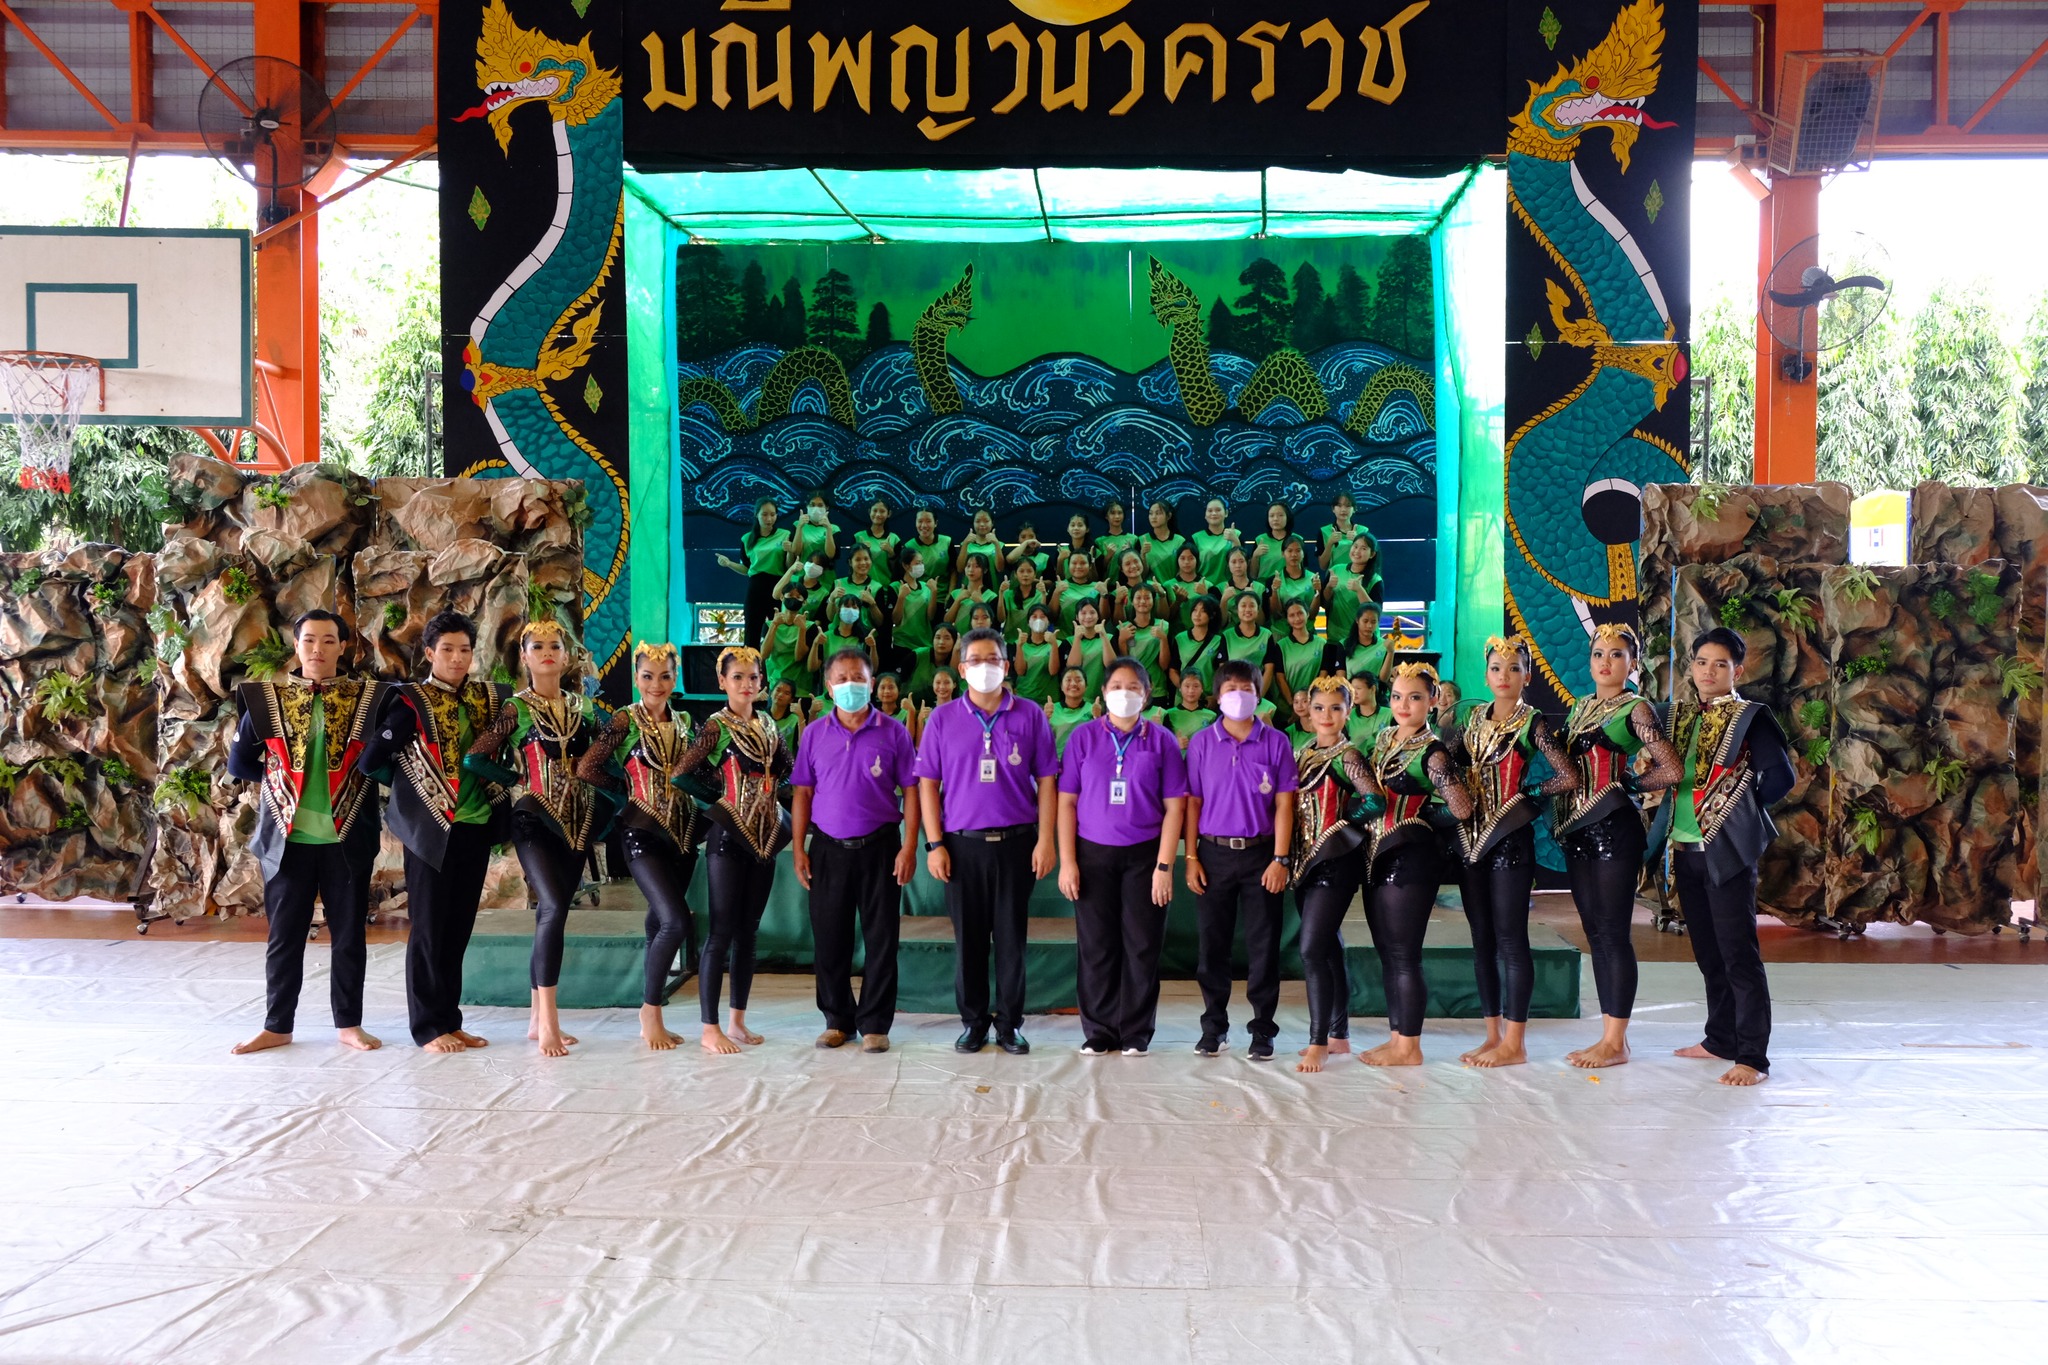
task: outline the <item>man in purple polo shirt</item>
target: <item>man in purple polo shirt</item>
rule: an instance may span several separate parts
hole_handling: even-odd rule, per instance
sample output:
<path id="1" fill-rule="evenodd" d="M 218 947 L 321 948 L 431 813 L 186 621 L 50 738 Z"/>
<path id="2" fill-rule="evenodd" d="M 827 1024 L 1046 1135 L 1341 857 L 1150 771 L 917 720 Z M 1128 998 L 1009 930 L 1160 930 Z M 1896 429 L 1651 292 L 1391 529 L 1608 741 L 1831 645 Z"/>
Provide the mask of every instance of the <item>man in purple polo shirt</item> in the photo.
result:
<path id="1" fill-rule="evenodd" d="M 817 1003 L 827 1025 L 815 1044 L 820 1048 L 839 1048 L 857 1027 L 865 1053 L 887 1052 L 896 1005 L 901 889 L 912 877 L 920 815 L 914 747 L 903 724 L 872 707 L 872 664 L 862 647 L 839 649 L 826 663 L 823 677 L 833 704 L 833 714 L 804 728 L 792 774 L 793 859 L 798 882 L 810 891 Z M 862 985 L 857 1005 L 850 984 L 856 915 L 865 951 Z"/>
<path id="2" fill-rule="evenodd" d="M 956 998 L 964 1028 L 954 1047 L 965 1054 L 982 1050 L 993 1022 L 999 1047 L 1014 1056 L 1030 1051 L 1020 1030 L 1025 992 L 1025 950 L 1028 904 L 1034 882 L 1053 870 L 1057 763 L 1050 724 L 1040 707 L 1021 702 L 1004 687 L 1006 648 L 1000 632 L 985 628 L 968 632 L 958 650 L 968 694 L 938 707 L 926 722 L 916 767 L 931 875 L 946 885 L 947 908 L 956 936 Z M 990 942 L 995 952 L 996 1009 L 990 1012 Z"/>
<path id="3" fill-rule="evenodd" d="M 1258 1062 L 1272 1059 L 1280 978 L 1281 896 L 1289 881 L 1298 773 L 1290 742 L 1257 716 L 1259 674 L 1250 663 L 1227 659 L 1213 674 L 1220 719 L 1191 737 L 1186 757 L 1190 795 L 1185 818 L 1187 882 L 1198 898 L 1197 978 L 1205 1001 L 1198 1055 L 1215 1056 L 1226 1047 L 1233 936 L 1241 913 L 1248 958 L 1247 994 L 1253 1013 L 1249 1056 Z"/>

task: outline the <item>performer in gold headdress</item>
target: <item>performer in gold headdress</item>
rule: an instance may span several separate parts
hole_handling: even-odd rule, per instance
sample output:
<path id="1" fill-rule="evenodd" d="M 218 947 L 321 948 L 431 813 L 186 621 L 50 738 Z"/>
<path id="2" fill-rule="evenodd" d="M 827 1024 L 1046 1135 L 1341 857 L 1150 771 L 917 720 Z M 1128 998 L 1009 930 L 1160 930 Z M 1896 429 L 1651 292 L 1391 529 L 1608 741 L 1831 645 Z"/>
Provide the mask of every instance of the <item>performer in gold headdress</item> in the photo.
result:
<path id="1" fill-rule="evenodd" d="M 1350 1052 L 1348 1027 L 1350 987 L 1340 923 L 1362 885 L 1367 832 L 1354 818 L 1353 805 L 1381 801 L 1366 760 L 1346 736 L 1352 695 L 1342 675 L 1321 674 L 1305 688 L 1311 741 L 1296 753 L 1298 789 L 1293 857 L 1292 883 L 1301 918 L 1300 946 L 1309 1001 L 1309 1039 L 1296 1069 L 1307 1072 L 1320 1071 L 1329 1052 Z"/>
<path id="2" fill-rule="evenodd" d="M 676 766 L 679 774 L 707 771 L 716 779 L 719 794 L 709 813 L 713 825 L 706 843 L 710 924 L 698 965 L 702 1046 L 712 1053 L 729 1054 L 764 1040 L 746 1027 L 745 1018 L 753 974 L 756 934 L 775 879 L 777 855 L 790 840 L 788 816 L 777 799 L 777 789 L 789 776 L 794 761 L 771 719 L 756 710 L 764 680 L 761 656 L 755 649 L 735 646 L 722 650 L 717 661 L 718 674 L 728 704 L 706 720 Z M 718 1027 L 719 996 L 729 966 L 733 983 L 728 1031 Z"/>

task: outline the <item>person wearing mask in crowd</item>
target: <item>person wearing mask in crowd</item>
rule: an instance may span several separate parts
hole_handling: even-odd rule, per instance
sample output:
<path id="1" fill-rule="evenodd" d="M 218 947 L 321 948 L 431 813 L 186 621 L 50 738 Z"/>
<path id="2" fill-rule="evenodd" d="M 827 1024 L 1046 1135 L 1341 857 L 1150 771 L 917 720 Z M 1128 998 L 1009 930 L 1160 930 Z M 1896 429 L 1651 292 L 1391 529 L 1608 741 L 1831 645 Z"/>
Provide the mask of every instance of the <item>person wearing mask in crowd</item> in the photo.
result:
<path id="1" fill-rule="evenodd" d="M 1094 581 L 1092 559 L 1077 557 L 1068 561 L 1069 578 L 1053 586 L 1050 600 L 1051 606 L 1064 632 L 1071 634 L 1076 627 L 1081 608 L 1085 605 L 1094 604 L 1099 619 L 1105 611 L 1107 601 L 1102 586 Z"/>
<path id="2" fill-rule="evenodd" d="M 1285 620 L 1287 605 L 1299 601 L 1312 621 L 1321 600 L 1321 582 L 1316 574 L 1304 567 L 1304 546 L 1299 538 L 1291 536 L 1283 546 L 1281 571 L 1270 580 L 1268 607 L 1272 620 Z"/>
<path id="3" fill-rule="evenodd" d="M 815 1046 L 836 1049 L 858 1032 L 864 1053 L 887 1052 L 896 1008 L 901 896 L 914 871 L 920 817 L 914 746 L 906 729 L 872 705 L 872 662 L 858 650 L 841 650 L 827 661 L 824 675 L 833 709 L 806 730 L 792 770 L 792 854 L 797 880 L 809 893 L 818 1007 L 826 1024 Z M 856 927 L 864 948 L 862 984 L 857 1002 L 850 984 Z"/>
<path id="4" fill-rule="evenodd" d="M 1321 672 L 1327 650 L 1325 638 L 1311 630 L 1311 618 L 1307 609 L 1300 601 L 1289 601 L 1284 612 L 1285 630 L 1276 637 L 1277 665 L 1274 677 L 1275 688 L 1280 698 L 1290 705 L 1295 694 L 1305 689 Z M 1308 719 L 1305 713 L 1301 715 L 1301 729 L 1308 730 Z"/>
<path id="5" fill-rule="evenodd" d="M 1014 649 L 1015 691 L 1020 698 L 1041 705 L 1050 703 L 1059 692 L 1059 679 L 1062 668 L 1059 644 L 1051 629 L 1051 621 L 1046 607 L 1041 603 L 1035 603 L 1025 623 L 1026 630 Z"/>
<path id="6" fill-rule="evenodd" d="M 1347 492 L 1341 492 L 1334 498 L 1332 508 L 1333 522 L 1321 529 L 1318 565 L 1322 571 L 1327 572 L 1356 563 L 1349 548 L 1354 541 L 1363 540 L 1367 546 L 1364 571 L 1368 598 L 1376 602 L 1382 600 L 1381 567 L 1378 543 L 1370 531 L 1355 521 L 1356 507 L 1354 498 Z"/>
<path id="7" fill-rule="evenodd" d="M 1204 527 L 1192 534 L 1191 543 L 1198 556 L 1198 576 L 1210 584 L 1222 583 L 1227 571 L 1227 556 L 1234 550 L 1241 549 L 1241 535 L 1235 527 L 1227 525 L 1228 506 L 1221 498 L 1211 498 L 1204 506 Z"/>
<path id="8" fill-rule="evenodd" d="M 1107 666 L 1116 657 L 1113 639 L 1099 617 L 1097 603 L 1091 600 L 1081 604 L 1066 652 L 1066 667 L 1082 669 L 1085 677 L 1087 694 L 1093 696 L 1097 694 L 1106 675 Z"/>
<path id="9" fill-rule="evenodd" d="M 1205 692 L 1203 682 L 1199 674 L 1191 671 L 1180 676 L 1177 688 L 1177 700 L 1174 706 L 1166 710 L 1162 721 L 1174 734 L 1184 753 L 1194 734 L 1216 721 L 1218 713 L 1205 704 Z"/>
<path id="10" fill-rule="evenodd" d="M 972 552 L 970 547 L 962 550 L 958 586 L 950 595 L 944 619 L 961 629 L 966 629 L 968 615 L 974 606 L 988 606 L 993 614 L 997 606 L 997 594 L 989 573 L 989 557 Z"/>
<path id="11" fill-rule="evenodd" d="M 834 653 L 847 648 L 860 648 L 867 652 L 871 660 L 879 661 L 875 635 L 866 625 L 866 610 L 858 598 L 840 597 L 826 628 L 813 636 L 806 664 L 807 675 L 812 679 L 821 679 L 823 662 Z"/>
<path id="12" fill-rule="evenodd" d="M 1194 545 L 1186 543 L 1176 554 L 1174 576 L 1162 586 L 1167 596 L 1166 613 L 1172 620 L 1184 619 L 1186 604 L 1198 598 L 1213 598 L 1215 594 L 1210 582 L 1199 573 L 1200 556 Z"/>
<path id="13" fill-rule="evenodd" d="M 1256 717 L 1260 677 L 1251 664 L 1233 659 L 1217 666 L 1214 682 L 1221 719 L 1192 737 L 1187 752 L 1189 799 L 1185 821 L 1186 877 L 1198 903 L 1198 978 L 1204 1003 L 1197 1055 L 1216 1057 L 1227 1046 L 1233 939 L 1242 920 L 1248 961 L 1246 989 L 1251 1011 L 1249 1057 L 1258 1062 L 1272 1059 L 1279 991 L 1283 893 L 1290 879 L 1297 781 L 1295 758 L 1283 736 Z"/>
<path id="14" fill-rule="evenodd" d="M 830 521 L 829 504 L 824 492 L 814 490 L 807 496 L 804 516 L 793 532 L 792 552 L 796 558 L 807 561 L 820 558 L 829 567 L 837 558 L 839 551 L 838 527 Z"/>
<path id="15" fill-rule="evenodd" d="M 896 600 L 891 616 L 893 622 L 892 643 L 898 672 L 914 672 L 918 652 L 930 648 L 940 615 L 940 598 L 923 561 L 911 546 L 906 546 L 900 562 L 901 585 L 896 592 Z"/>
<path id="16" fill-rule="evenodd" d="M 1537 867 L 1533 823 L 1543 799 L 1573 790 L 1579 781 L 1550 721 L 1523 697 L 1533 675 L 1533 655 L 1527 642 L 1517 636 L 1488 638 L 1485 654 L 1490 703 L 1473 709 L 1462 726 L 1450 726 L 1442 733 L 1453 762 L 1462 768 L 1476 804 L 1472 816 L 1459 824 L 1463 908 L 1472 932 L 1476 983 L 1486 1027 L 1486 1041 L 1460 1057 L 1466 1064 L 1486 1068 L 1526 1063 L 1525 1037 L 1534 971 L 1527 927 Z M 1532 772 L 1539 753 L 1553 773 L 1538 786 Z"/>
<path id="17" fill-rule="evenodd" d="M 792 586 L 786 589 L 781 600 L 781 607 L 768 623 L 760 648 L 766 661 L 766 674 L 771 686 L 786 681 L 799 691 L 810 692 L 813 674 L 810 669 L 811 643 L 816 629 L 805 612 L 805 594 L 801 588 Z"/>
<path id="18" fill-rule="evenodd" d="M 1075 556 L 1087 558 L 1096 563 L 1098 559 L 1098 545 L 1092 534 L 1086 516 L 1076 512 L 1068 520 L 1065 540 L 1059 545 L 1053 571 L 1059 578 L 1066 579 L 1068 561 Z M 1099 579 L 1110 578 L 1106 566 L 1098 563 L 1097 567 L 1103 570 L 1094 576 Z"/>
<path id="19" fill-rule="evenodd" d="M 317 607 L 299 616 L 291 628 L 298 670 L 274 681 L 245 681 L 235 687 L 241 713 L 226 762 L 230 777 L 260 784 L 257 818 L 248 844 L 262 871 L 267 937 L 265 964 L 265 1019 L 261 1032 L 231 1049 L 237 1056 L 291 1043 L 316 895 L 321 903 L 331 938 L 330 1005 L 340 1043 L 355 1050 L 376 1050 L 382 1042 L 362 1028 L 370 877 L 383 827 L 374 784 L 359 770 L 358 761 L 390 685 L 339 673 L 348 633 L 341 616 Z"/>
<path id="20" fill-rule="evenodd" d="M 972 634 L 961 645 L 968 694 L 935 710 L 928 721 L 916 768 L 930 874 L 946 886 L 947 910 L 954 926 L 956 1000 L 964 1028 L 954 1047 L 963 1054 L 981 1051 L 993 1026 L 999 1048 L 1014 1056 L 1030 1051 L 1021 1029 L 1026 985 L 1025 952 L 1028 906 L 1034 883 L 1055 867 L 1056 760 L 1051 729 L 1042 710 L 1016 698 L 1003 684 L 1007 673 L 1004 642 L 998 632 Z M 991 946 L 995 957 L 995 1000 L 991 1009 L 989 971 Z"/>
<path id="21" fill-rule="evenodd" d="M 963 586 L 967 583 L 966 567 L 970 561 L 978 561 L 982 564 L 981 587 L 991 589 L 1001 575 L 1005 549 L 995 531 L 991 514 L 985 509 L 973 512 L 969 533 L 962 539 L 955 555 L 954 570 L 956 578 Z"/>
<path id="22" fill-rule="evenodd" d="M 1219 586 L 1218 599 L 1227 620 L 1235 620 L 1236 600 L 1243 596 L 1252 596 L 1259 608 L 1263 625 L 1266 588 L 1251 578 L 1248 554 L 1240 547 L 1234 547 L 1226 558 L 1225 580 Z"/>
<path id="23" fill-rule="evenodd" d="M 1146 575 L 1144 557 L 1136 550 L 1127 550 L 1120 556 L 1115 567 L 1116 578 L 1111 601 L 1111 615 L 1120 622 L 1129 620 L 1132 600 L 1139 587 L 1148 588 L 1153 592 L 1155 611 L 1164 616 L 1163 608 L 1171 603 L 1162 587 Z"/>
<path id="24" fill-rule="evenodd" d="M 1371 545 L 1362 535 L 1354 537 L 1348 542 L 1345 561 L 1330 572 L 1326 588 L 1325 604 L 1328 635 L 1334 643 L 1356 638 L 1356 622 L 1363 609 L 1375 603 L 1370 594 L 1377 577 L 1371 559 Z"/>
<path id="25" fill-rule="evenodd" d="M 1001 573 L 1011 575 L 1024 566 L 1029 564 L 1035 575 L 1041 576 L 1050 570 L 1054 561 L 1053 552 L 1045 548 L 1039 540 L 1034 523 L 1025 520 L 1018 525 L 1018 543 L 1007 551 L 1001 561 Z"/>
<path id="26" fill-rule="evenodd" d="M 1469 819 L 1475 807 L 1449 755 L 1429 724 L 1438 679 L 1428 663 L 1404 663 L 1395 666 L 1391 692 L 1392 722 L 1377 737 L 1369 766 L 1384 803 L 1372 829 L 1366 910 L 1369 931 L 1381 963 L 1390 1034 L 1387 1042 L 1360 1055 L 1359 1061 L 1376 1067 L 1421 1065 L 1420 1041 L 1426 1005 L 1422 952 L 1427 925 L 1443 875 L 1436 828 L 1427 813 L 1431 802 L 1440 802 L 1456 820 Z"/>
<path id="27" fill-rule="evenodd" d="M 930 509 L 920 509 L 914 518 L 914 537 L 903 545 L 901 551 L 906 563 L 914 560 L 922 566 L 922 576 L 928 586 L 938 593 L 941 601 L 951 588 L 953 569 L 953 543 L 951 537 L 938 534 L 935 515 Z"/>
<path id="28" fill-rule="evenodd" d="M 666 1027 L 664 1015 L 670 967 L 688 941 L 691 918 L 685 895 L 696 869 L 697 805 L 673 783 L 676 770 L 693 734 L 689 715 L 672 709 L 679 653 L 673 644 L 641 641 L 632 653 L 637 701 L 617 711 L 599 737 L 577 763 L 576 777 L 592 786 L 623 791 L 622 840 L 629 872 L 648 906 L 648 939 L 644 963 L 640 1031 L 649 1049 L 672 1050 L 683 1040 Z"/>
<path id="29" fill-rule="evenodd" d="M 521 634 L 520 658 L 527 680 L 465 757 L 465 765 L 513 794 L 512 842 L 535 906 L 536 921 L 530 968 L 531 1005 L 529 1035 L 545 1056 L 564 1056 L 577 1039 L 562 1032 L 556 998 L 562 964 L 568 911 L 581 886 L 583 866 L 594 843 L 603 837 L 616 803 L 577 777 L 577 765 L 604 731 L 610 716 L 581 692 L 573 675 L 576 647 L 559 620 L 528 621 Z"/>
<path id="30" fill-rule="evenodd" d="M 1104 510 L 1106 530 L 1093 538 L 1093 548 L 1104 578 L 1110 577 L 1112 568 L 1121 562 L 1122 556 L 1137 546 L 1139 538 L 1126 529 L 1127 510 L 1120 501 L 1112 500 Z"/>
<path id="31" fill-rule="evenodd" d="M 1166 583 L 1175 576 L 1178 554 L 1187 539 L 1177 530 L 1174 508 L 1162 499 L 1149 503 L 1147 511 L 1148 529 L 1138 543 L 1149 576 L 1156 582 Z"/>
<path id="32" fill-rule="evenodd" d="M 1045 704 L 1044 709 L 1054 737 L 1056 756 L 1061 756 L 1073 731 L 1101 713 L 1099 705 L 1091 699 L 1085 672 L 1079 666 L 1063 669 L 1059 679 L 1059 696 Z"/>
<path id="33" fill-rule="evenodd" d="M 1381 682 L 1376 673 L 1360 671 L 1352 674 L 1350 681 L 1351 694 L 1354 699 L 1353 712 L 1347 723 L 1347 735 L 1362 754 L 1370 754 L 1380 730 L 1384 729 L 1390 718 L 1388 711 L 1380 706 L 1378 700 Z"/>
<path id="34" fill-rule="evenodd" d="M 892 589 L 896 581 L 896 568 L 903 537 L 887 529 L 893 511 L 885 501 L 877 498 L 869 508 L 870 521 L 867 529 L 854 533 L 853 540 L 856 549 L 868 550 L 873 576 L 879 585 Z"/>
<path id="35" fill-rule="evenodd" d="M 1140 661 L 1124 656 L 1110 666 L 1101 695 L 1107 714 L 1080 726 L 1071 736 L 1061 761 L 1058 821 L 1060 890 L 1075 906 L 1077 993 L 1085 1056 L 1145 1055 L 1154 1036 L 1159 989 L 1158 965 L 1172 893 L 1172 870 L 1188 788 L 1183 755 L 1171 732 L 1141 716 L 1150 700 L 1150 676 Z"/>
<path id="36" fill-rule="evenodd" d="M 1293 534 L 1293 518 L 1291 508 L 1286 504 L 1274 501 L 1266 510 L 1266 531 L 1256 537 L 1250 553 L 1250 570 L 1253 577 L 1261 583 L 1270 585 L 1272 577 L 1282 570 L 1285 561 L 1284 550 L 1286 540 Z"/>
<path id="37" fill-rule="evenodd" d="M 909 690 L 913 697 L 927 704 L 932 700 L 934 675 L 942 668 L 954 668 L 957 677 L 959 632 L 951 625 L 942 623 L 933 632 L 931 644 L 914 655 Z"/>
<path id="38" fill-rule="evenodd" d="M 1594 688 L 1574 703 L 1564 723 L 1564 744 L 1577 780 L 1575 787 L 1554 811 L 1554 833 L 1564 855 L 1572 895 L 1587 939 L 1602 1022 L 1602 1038 L 1592 1046 L 1567 1054 L 1573 1066 L 1596 1068 L 1625 1064 L 1630 1058 L 1627 1033 L 1638 982 L 1637 960 L 1631 936 L 1636 890 L 1645 861 L 1648 839 L 1636 795 L 1669 788 L 1682 777 L 1682 768 L 1649 702 L 1629 687 L 1640 656 L 1640 640 L 1631 626 L 1607 622 L 1595 628 L 1588 665 Z M 1638 761 L 1647 763 L 1647 771 L 1635 771 Z"/>
<path id="39" fill-rule="evenodd" d="M 1349 1053 L 1350 982 L 1340 926 L 1363 882 L 1367 834 L 1353 816 L 1354 805 L 1367 810 L 1381 799 L 1365 758 L 1350 741 L 1345 729 L 1350 707 L 1349 687 L 1339 675 L 1319 675 L 1297 693 L 1309 706 L 1310 740 L 1296 752 L 1297 788 L 1292 885 L 1301 920 L 1300 945 L 1309 1005 L 1309 1037 L 1296 1070 L 1319 1073 L 1330 1053 Z"/>
<path id="40" fill-rule="evenodd" d="M 1017 566 L 1011 583 L 1002 589 L 999 596 L 999 623 L 1012 644 L 1028 630 L 1028 622 L 1035 613 L 1049 612 L 1050 602 L 1046 586 L 1033 562 L 1025 561 Z"/>
<path id="41" fill-rule="evenodd" d="M 771 699 L 768 717 L 775 727 L 785 748 L 794 753 L 800 735 L 808 720 L 791 686 L 785 682 L 776 686 L 769 695 Z M 818 674 L 822 673 L 822 661 Z"/>
<path id="42" fill-rule="evenodd" d="M 1167 661 L 1171 651 L 1169 628 L 1154 618 L 1155 600 L 1150 588 L 1140 588 L 1133 598 L 1131 614 L 1117 632 L 1115 646 L 1116 654 L 1138 658 L 1147 671 L 1150 696 L 1164 698 L 1170 689 L 1167 673 Z"/>
<path id="43" fill-rule="evenodd" d="M 1757 866 L 1778 832 L 1767 811 L 1790 791 L 1796 779 L 1780 724 L 1767 705 L 1742 698 L 1737 691 L 1747 656 L 1743 636 L 1728 627 L 1713 627 L 1693 639 L 1689 672 L 1696 700 L 1681 700 L 1671 711 L 1670 740 L 1683 763 L 1682 776 L 1658 815 L 1671 841 L 1673 875 L 1693 954 L 1704 981 L 1708 1015 L 1703 1042 L 1677 1050 L 1680 1057 L 1720 1059 L 1731 1064 L 1718 1081 L 1734 1087 L 1760 1083 L 1769 1072 L 1770 999 L 1756 928 Z"/>
<path id="44" fill-rule="evenodd" d="M 1225 659 L 1245 664 L 1257 670 L 1261 698 L 1271 696 L 1278 659 L 1272 631 L 1259 625 L 1257 606 L 1250 599 L 1240 598 L 1237 604 L 1237 619 L 1224 636 L 1221 648 Z"/>
<path id="45" fill-rule="evenodd" d="M 1391 649 L 1380 633 L 1380 610 L 1376 604 L 1367 603 L 1360 607 L 1349 631 L 1340 636 L 1333 631 L 1331 637 L 1331 652 L 1328 660 L 1329 670 L 1352 675 L 1364 673 L 1373 676 L 1377 688 L 1383 690 L 1391 665 Z"/>
<path id="46" fill-rule="evenodd" d="M 719 653 L 716 672 L 727 703 L 705 721 L 678 764 L 680 774 L 705 773 L 720 794 L 709 808 L 711 827 L 704 851 L 709 892 L 709 925 L 698 963 L 701 1045 L 708 1053 L 730 1055 L 764 1040 L 746 1026 L 759 923 L 773 887 L 777 856 L 790 839 L 787 815 L 777 799 L 778 788 L 791 772 L 792 758 L 776 727 L 756 710 L 762 682 L 759 657 L 754 650 L 730 646 Z M 732 980 L 728 1028 L 721 1030 L 718 1019 L 721 989 L 729 967 Z"/>
<path id="47" fill-rule="evenodd" d="M 744 633 L 749 644 L 758 647 L 767 621 L 779 596 L 779 584 L 790 563 L 791 533 L 777 526 L 779 508 L 773 498 L 764 498 L 757 504 L 753 526 L 740 539 L 741 560 L 721 554 L 716 559 L 723 568 L 748 578 L 744 606 Z"/>
<path id="48" fill-rule="evenodd" d="M 823 624 L 825 604 L 837 580 L 830 562 L 822 553 L 803 560 L 793 559 L 789 568 L 775 586 L 775 599 L 784 602 L 791 593 L 800 593 L 802 597 L 802 614 L 816 624 Z"/>
<path id="49" fill-rule="evenodd" d="M 825 616 L 828 627 L 848 605 L 860 612 L 857 623 L 864 633 L 878 632 L 890 621 L 893 599 L 888 590 L 874 577 L 871 553 L 864 547 L 858 547 L 851 554 L 849 573 L 835 583 L 825 599 Z"/>
<path id="50" fill-rule="evenodd" d="M 1175 637 L 1169 678 L 1177 690 L 1186 676 L 1192 675 L 1200 680 L 1204 695 L 1210 695 L 1214 669 L 1225 657 L 1224 624 L 1227 619 L 1213 600 L 1202 599 L 1188 604 L 1185 629 Z"/>

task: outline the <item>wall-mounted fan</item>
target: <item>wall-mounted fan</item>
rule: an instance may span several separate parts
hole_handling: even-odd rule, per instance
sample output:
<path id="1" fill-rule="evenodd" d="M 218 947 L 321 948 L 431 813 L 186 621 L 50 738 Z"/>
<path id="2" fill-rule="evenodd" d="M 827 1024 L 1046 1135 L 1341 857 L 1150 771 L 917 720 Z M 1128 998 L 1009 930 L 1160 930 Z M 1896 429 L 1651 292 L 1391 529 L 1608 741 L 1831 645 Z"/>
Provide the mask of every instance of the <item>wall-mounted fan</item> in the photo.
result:
<path id="1" fill-rule="evenodd" d="M 232 61 L 218 68 L 199 94 L 196 125 L 209 152 L 235 173 L 257 187 L 261 220 L 268 224 L 290 216 L 290 210 L 277 204 L 278 194 L 307 184 L 332 158 L 340 131 L 334 108 L 317 80 L 304 69 L 279 57 L 253 56 Z"/>
<path id="2" fill-rule="evenodd" d="M 1856 231 L 1808 238 L 1787 250 L 1773 267 L 1760 292 L 1759 315 L 1781 349 L 1779 372 L 1796 384 L 1811 378 L 1817 355 L 1848 346 L 1878 321 L 1889 303 L 1892 277 L 1888 253 L 1877 240 Z"/>

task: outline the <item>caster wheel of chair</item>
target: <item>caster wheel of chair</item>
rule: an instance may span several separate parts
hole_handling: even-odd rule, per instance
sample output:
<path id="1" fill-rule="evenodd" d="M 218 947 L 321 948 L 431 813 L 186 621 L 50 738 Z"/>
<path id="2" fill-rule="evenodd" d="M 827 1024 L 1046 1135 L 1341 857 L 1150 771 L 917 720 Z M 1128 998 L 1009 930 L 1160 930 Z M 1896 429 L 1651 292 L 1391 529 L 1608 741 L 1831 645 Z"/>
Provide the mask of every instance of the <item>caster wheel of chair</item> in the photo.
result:
<path id="1" fill-rule="evenodd" d="M 147 936 L 149 932 L 150 927 L 148 922 L 141 922 L 136 925 L 136 931 L 138 935 Z"/>

